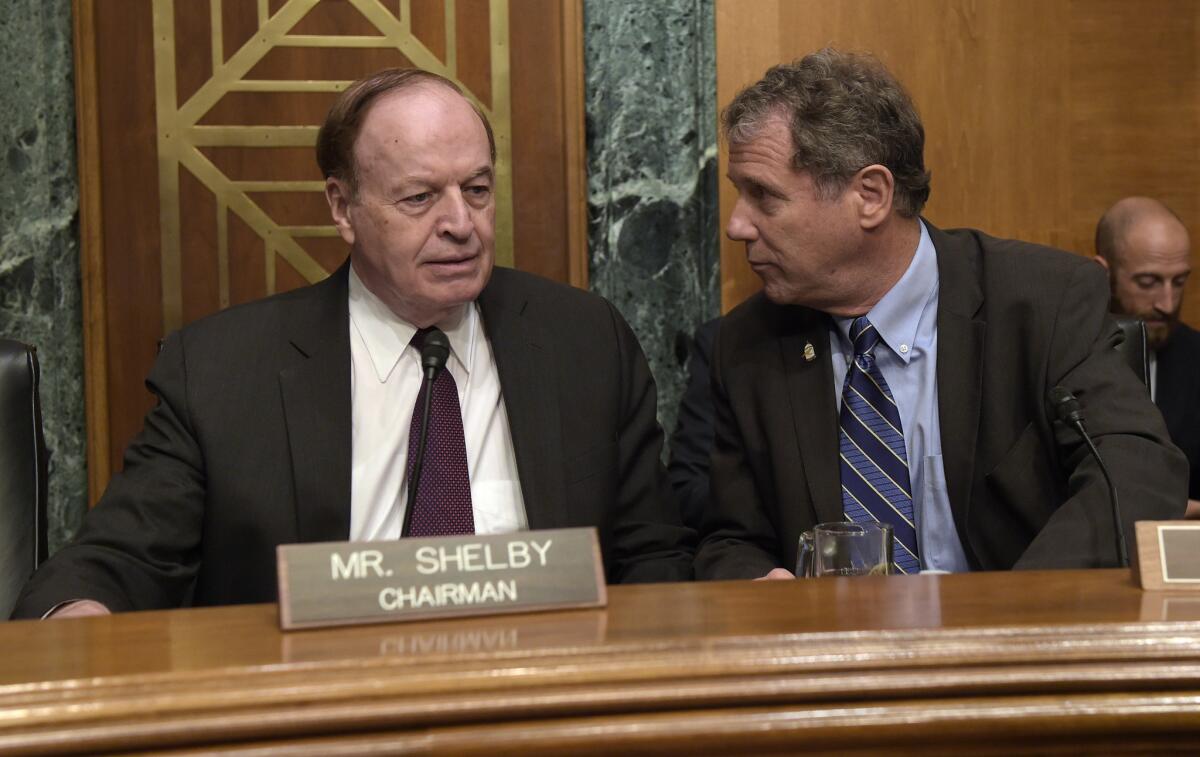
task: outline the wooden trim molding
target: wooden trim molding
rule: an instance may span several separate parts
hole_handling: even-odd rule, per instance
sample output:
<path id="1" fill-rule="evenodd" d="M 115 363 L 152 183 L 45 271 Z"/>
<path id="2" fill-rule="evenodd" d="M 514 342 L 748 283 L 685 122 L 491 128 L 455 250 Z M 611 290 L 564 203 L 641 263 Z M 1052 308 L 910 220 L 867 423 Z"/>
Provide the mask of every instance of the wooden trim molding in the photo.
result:
<path id="1" fill-rule="evenodd" d="M 586 289 L 588 285 L 588 234 L 586 153 L 585 130 L 585 96 L 583 22 L 583 0 L 564 0 L 562 8 L 564 132 L 566 152 L 565 160 L 567 203 L 568 281 L 573 286 Z"/>
<path id="2" fill-rule="evenodd" d="M 74 50 L 79 198 L 80 255 L 84 343 L 84 369 L 87 439 L 88 504 L 93 506 L 108 484 L 110 460 L 107 371 L 107 329 L 102 216 L 98 86 L 96 66 L 95 0 L 73 0 Z"/>
<path id="3" fill-rule="evenodd" d="M 22 651 L 0 657 L 0 753 L 98 753 L 177 749 L 195 752 L 299 754 L 364 753 L 485 755 L 740 754 L 1130 754 L 1195 752 L 1200 725 L 1200 608 L 1181 606 L 1164 614 L 1152 592 L 1139 591 L 1127 570 L 1081 570 L 612 586 L 606 608 L 282 632 L 275 604 L 127 613 L 101 618 L 0 624 L 0 648 Z"/>

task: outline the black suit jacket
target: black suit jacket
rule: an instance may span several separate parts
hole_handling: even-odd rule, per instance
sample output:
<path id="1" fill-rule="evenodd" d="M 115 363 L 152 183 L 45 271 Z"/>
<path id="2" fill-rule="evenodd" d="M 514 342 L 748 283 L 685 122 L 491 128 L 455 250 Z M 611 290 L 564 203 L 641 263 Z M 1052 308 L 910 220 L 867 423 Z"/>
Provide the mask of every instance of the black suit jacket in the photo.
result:
<path id="1" fill-rule="evenodd" d="M 1189 498 L 1200 499 L 1200 332 L 1181 323 L 1174 331 L 1164 348 L 1157 352 L 1156 402 L 1162 413 L 1171 439 L 1183 452 L 1189 461 L 1190 469 Z"/>
<path id="2" fill-rule="evenodd" d="M 1127 535 L 1135 520 L 1180 517 L 1184 511 L 1186 466 L 1144 389 L 1113 348 L 1119 332 L 1107 314 L 1108 288 L 1102 268 L 1081 257 L 967 230 L 940 231 L 929 225 L 940 273 L 937 376 L 943 467 L 956 528 L 972 569 L 1098 567 L 1116 564 L 1108 495 L 1103 476 L 1074 431 L 1055 421 L 1046 393 L 1058 384 L 1076 393 L 1086 414 L 1087 424 L 1118 485 Z M 773 305 L 760 293 L 724 318 L 713 357 L 717 431 L 712 470 L 715 499 L 696 562 L 698 578 L 757 578 L 776 566 L 794 570 L 799 534 L 819 522 L 843 520 L 838 453 L 838 418 L 829 352 L 829 317 L 809 308 Z M 816 348 L 817 360 L 803 359 L 806 342 Z"/>
<path id="3" fill-rule="evenodd" d="M 50 560 L 27 585 L 14 616 L 34 618 L 64 599 L 92 598 L 116 610 L 174 607 L 189 602 L 204 605 L 275 601 L 275 545 L 287 543 L 344 540 L 349 536 L 352 451 L 347 266 L 322 283 L 216 314 L 169 336 L 146 384 L 159 400 L 127 451 L 124 465 L 73 541 Z M 610 304 L 596 296 L 512 270 L 497 268 L 478 301 L 484 327 L 493 347 L 510 425 L 529 525 L 533 529 L 596 525 L 610 582 L 690 579 L 693 533 L 681 527 L 660 461 L 662 434 L 656 420 L 656 391 L 644 357 L 629 327 Z"/>
<path id="4" fill-rule="evenodd" d="M 714 438 L 714 425 L 711 383 L 711 355 L 721 318 L 715 318 L 697 327 L 689 346 L 687 366 L 688 380 L 679 404 L 676 427 L 670 438 L 670 457 L 667 469 L 669 481 L 678 500 L 684 524 L 698 529 L 711 500 L 709 467 Z"/>

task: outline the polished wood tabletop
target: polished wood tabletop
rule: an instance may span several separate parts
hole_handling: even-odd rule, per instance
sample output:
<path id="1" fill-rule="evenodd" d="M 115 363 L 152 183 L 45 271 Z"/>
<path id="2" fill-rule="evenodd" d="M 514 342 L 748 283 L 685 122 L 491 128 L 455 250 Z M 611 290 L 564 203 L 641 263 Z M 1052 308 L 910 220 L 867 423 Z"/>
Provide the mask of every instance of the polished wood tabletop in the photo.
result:
<path id="1" fill-rule="evenodd" d="M 281 633 L 275 604 L 134 613 L 112 617 L 0 623 L 0 751 L 60 753 L 155 749 L 337 753 L 702 753 L 824 752 L 981 753 L 1175 750 L 1200 745 L 1200 595 L 1142 592 L 1127 571 L 1060 571 L 818 579 L 781 582 L 729 582 L 611 587 L 606 608 Z"/>

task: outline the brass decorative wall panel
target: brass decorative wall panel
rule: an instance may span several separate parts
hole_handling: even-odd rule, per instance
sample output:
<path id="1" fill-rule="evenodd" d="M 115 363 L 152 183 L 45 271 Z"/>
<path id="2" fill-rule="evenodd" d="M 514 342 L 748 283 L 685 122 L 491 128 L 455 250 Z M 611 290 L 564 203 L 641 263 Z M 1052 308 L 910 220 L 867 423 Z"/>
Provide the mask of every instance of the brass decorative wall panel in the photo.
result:
<path id="1" fill-rule="evenodd" d="M 500 265 L 513 264 L 512 162 L 507 0 L 485 0 L 487 43 L 475 45 L 479 14 L 468 27 L 459 23 L 461 9 L 457 0 L 402 0 L 388 4 L 378 0 L 287 0 L 283 2 L 197 1 L 153 0 L 153 27 L 163 333 L 219 308 L 324 278 L 346 254 L 321 198 L 324 186 L 311 155 L 320 123 L 332 97 L 356 79 L 386 65 L 413 65 L 455 80 L 492 121 L 497 147 L 497 255 Z M 196 222 L 195 213 L 210 214 L 211 222 Z M 196 28 L 207 23 L 208 35 L 198 34 Z"/>

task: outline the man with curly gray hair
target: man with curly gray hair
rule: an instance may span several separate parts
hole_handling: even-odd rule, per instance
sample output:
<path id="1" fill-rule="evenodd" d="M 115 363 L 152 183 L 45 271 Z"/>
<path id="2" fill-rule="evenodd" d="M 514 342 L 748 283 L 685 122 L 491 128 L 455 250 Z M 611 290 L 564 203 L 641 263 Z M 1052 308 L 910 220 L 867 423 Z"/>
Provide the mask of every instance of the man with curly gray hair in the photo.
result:
<path id="1" fill-rule="evenodd" d="M 800 534 L 821 522 L 886 523 L 894 532 L 894 569 L 902 572 L 1095 567 L 1117 565 L 1117 534 L 1101 469 L 1075 431 L 1058 420 L 1049 394 L 1058 387 L 1076 396 L 1125 506 L 1120 533 L 1131 533 L 1134 520 L 1181 517 L 1186 497 L 1186 462 L 1172 443 L 1144 388 L 1113 348 L 1121 337 L 1107 313 L 1108 287 L 1101 270 L 1079 256 L 969 230 L 940 230 L 919 216 L 930 193 L 930 173 L 923 164 L 924 130 L 913 102 L 898 81 L 875 58 L 826 49 L 777 67 L 738 94 L 721 116 L 729 151 L 728 176 L 739 194 L 726 230 L 731 239 L 745 242 L 748 261 L 765 288 L 723 319 L 712 357 L 717 436 L 712 461 L 713 493 L 696 567 L 699 578 L 791 578 Z"/>

